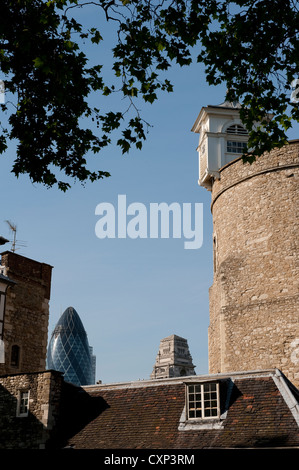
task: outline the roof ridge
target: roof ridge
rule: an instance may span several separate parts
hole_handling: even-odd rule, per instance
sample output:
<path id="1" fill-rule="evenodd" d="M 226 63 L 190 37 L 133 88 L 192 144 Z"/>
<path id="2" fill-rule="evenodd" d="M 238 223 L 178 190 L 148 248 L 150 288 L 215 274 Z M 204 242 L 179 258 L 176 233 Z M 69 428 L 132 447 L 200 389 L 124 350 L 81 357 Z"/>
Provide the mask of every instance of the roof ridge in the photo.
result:
<path id="1" fill-rule="evenodd" d="M 222 373 L 214 374 L 196 375 L 177 377 L 166 378 L 156 379 L 145 379 L 133 381 L 111 383 L 103 384 L 101 383 L 99 384 L 83 386 L 82 388 L 90 390 L 93 389 L 125 388 L 133 388 L 157 386 L 161 385 L 172 384 L 170 383 L 176 384 L 188 382 L 210 381 L 214 380 L 229 379 L 229 378 L 238 379 L 238 378 L 243 379 L 257 377 L 267 377 L 274 376 L 278 369 L 272 368 L 274 369 L 270 369 L 247 371 L 242 371 Z"/>

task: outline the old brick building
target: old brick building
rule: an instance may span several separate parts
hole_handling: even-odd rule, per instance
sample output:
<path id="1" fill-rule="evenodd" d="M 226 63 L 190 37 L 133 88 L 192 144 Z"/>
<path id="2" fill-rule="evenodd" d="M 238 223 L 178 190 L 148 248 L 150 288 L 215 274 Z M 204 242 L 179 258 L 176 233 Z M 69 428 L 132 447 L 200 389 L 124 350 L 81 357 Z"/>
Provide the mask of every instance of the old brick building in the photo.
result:
<path id="1" fill-rule="evenodd" d="M 277 369 L 257 372 L 222 374 L 142 381 L 123 384 L 112 384 L 84 387 L 85 395 L 74 390 L 63 423 L 73 422 L 72 410 L 81 409 L 80 416 L 68 429 L 61 427 L 61 444 L 77 449 L 185 449 L 226 448 L 299 447 L 299 419 L 298 392 Z"/>
<path id="2" fill-rule="evenodd" d="M 61 410 L 61 400 L 63 387 L 65 383 L 60 372 L 52 371 L 43 371 L 39 372 L 33 372 L 4 375 L 0 376 L 0 449 L 43 449 L 50 445 L 56 430 Z"/>
<path id="3" fill-rule="evenodd" d="M 0 375 L 21 372 L 43 371 L 46 366 L 46 352 L 48 336 L 49 306 L 52 267 L 47 264 L 38 262 L 12 252 L 7 251 L 2 253 L 1 264 L 1 273 L 11 281 L 12 286 L 7 289 L 5 303 L 4 321 L 2 338 L 4 343 L 5 362 L 0 364 Z"/>
<path id="4" fill-rule="evenodd" d="M 36 448 L 43 447 L 49 438 L 48 432 L 55 420 L 54 416 L 58 408 L 53 408 L 51 404 L 56 402 L 56 388 L 53 384 L 62 378 L 60 373 L 54 381 L 57 373 L 45 372 L 49 313 L 49 305 L 52 267 L 47 264 L 38 262 L 12 252 L 7 251 L 2 253 L 0 269 L 1 273 L 0 284 L 5 282 L 8 287 L 1 294 L 1 306 L 3 310 L 1 314 L 1 344 L 3 349 L 0 362 L 0 448 Z"/>
<path id="5" fill-rule="evenodd" d="M 66 448 L 79 449 L 166 449 L 289 448 L 299 448 L 299 392 L 278 369 L 162 379 L 79 387 L 64 381 L 61 372 L 50 371 L 4 376 L 0 376 L 0 449 L 61 449 Z M 22 401 L 22 394 L 27 395 Z"/>

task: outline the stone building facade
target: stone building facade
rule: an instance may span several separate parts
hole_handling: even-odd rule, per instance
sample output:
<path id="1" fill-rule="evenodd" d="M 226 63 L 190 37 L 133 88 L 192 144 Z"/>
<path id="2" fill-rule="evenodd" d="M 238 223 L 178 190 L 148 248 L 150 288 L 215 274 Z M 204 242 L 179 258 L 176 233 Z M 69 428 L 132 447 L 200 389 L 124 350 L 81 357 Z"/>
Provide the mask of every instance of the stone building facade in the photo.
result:
<path id="1" fill-rule="evenodd" d="M 61 404 L 63 388 L 63 378 L 61 372 L 51 371 L 45 371 L 41 372 L 33 372 L 25 374 L 5 375 L 0 377 L 0 449 L 43 449 L 52 438 L 54 442 L 61 411 Z"/>
<path id="2" fill-rule="evenodd" d="M 20 373 L 45 370 L 46 366 L 46 356 L 48 333 L 49 305 L 52 267 L 47 264 L 38 262 L 15 253 L 7 251 L 2 253 L 1 264 L 1 272 L 15 283 L 7 289 L 3 331 L 4 353 L 4 362 L 0 363 L 0 375 Z"/>
<path id="3" fill-rule="evenodd" d="M 193 364 L 187 340 L 176 335 L 170 335 L 160 341 L 159 351 L 158 352 L 151 376 L 152 379 L 159 378 L 180 377 L 184 376 L 195 375 L 195 367 Z"/>
<path id="4" fill-rule="evenodd" d="M 299 141 L 293 141 L 283 148 L 274 150 L 258 159 L 252 164 L 244 164 L 241 158 L 233 161 L 220 169 L 220 178 L 214 181 L 212 189 L 212 209 L 214 233 L 214 279 L 210 294 L 209 358 L 211 373 L 218 372 L 279 367 L 295 385 L 299 386 L 299 181 Z"/>
<path id="5" fill-rule="evenodd" d="M 210 290 L 209 363 L 209 373 L 249 370 L 277 367 L 297 386 L 299 385 L 299 182 L 299 141 L 292 141 L 282 148 L 266 153 L 251 164 L 242 162 L 242 154 L 248 135 L 239 118 L 239 105 L 225 102 L 221 105 L 202 108 L 192 130 L 200 134 L 198 150 L 199 156 L 199 184 L 211 191 L 211 210 L 213 218 L 213 257 L 214 269 L 213 284 Z"/>

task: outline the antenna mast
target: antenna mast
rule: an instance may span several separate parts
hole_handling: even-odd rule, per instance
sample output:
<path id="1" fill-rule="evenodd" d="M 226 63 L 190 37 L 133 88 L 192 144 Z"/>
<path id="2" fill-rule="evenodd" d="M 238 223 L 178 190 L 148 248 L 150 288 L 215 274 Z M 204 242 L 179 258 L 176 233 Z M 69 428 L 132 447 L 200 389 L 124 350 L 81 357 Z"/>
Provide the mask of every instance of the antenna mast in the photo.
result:
<path id="1" fill-rule="evenodd" d="M 13 233 L 13 238 L 11 250 L 13 252 L 15 252 L 16 248 L 16 233 L 17 229 L 16 225 L 11 222 L 7 220 L 6 221 Z"/>

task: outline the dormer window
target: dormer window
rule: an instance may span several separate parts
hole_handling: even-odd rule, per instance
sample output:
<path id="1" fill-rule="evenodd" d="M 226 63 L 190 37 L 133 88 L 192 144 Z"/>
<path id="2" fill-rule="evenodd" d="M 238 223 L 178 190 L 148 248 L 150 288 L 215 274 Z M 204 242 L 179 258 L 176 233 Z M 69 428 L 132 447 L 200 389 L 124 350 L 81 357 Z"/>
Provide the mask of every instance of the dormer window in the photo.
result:
<path id="1" fill-rule="evenodd" d="M 231 397 L 231 393 L 233 388 L 233 381 L 224 379 L 226 380 L 211 381 L 207 380 L 199 382 L 189 380 L 185 382 L 186 390 L 185 405 L 181 415 L 178 429 L 181 431 L 193 431 L 207 429 L 222 429 L 226 418 Z"/>
<path id="2" fill-rule="evenodd" d="M 220 414 L 219 383 L 213 382 L 214 383 L 191 384 L 187 385 L 187 416 L 186 416 L 188 420 L 201 419 L 210 419 L 219 418 Z"/>

